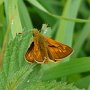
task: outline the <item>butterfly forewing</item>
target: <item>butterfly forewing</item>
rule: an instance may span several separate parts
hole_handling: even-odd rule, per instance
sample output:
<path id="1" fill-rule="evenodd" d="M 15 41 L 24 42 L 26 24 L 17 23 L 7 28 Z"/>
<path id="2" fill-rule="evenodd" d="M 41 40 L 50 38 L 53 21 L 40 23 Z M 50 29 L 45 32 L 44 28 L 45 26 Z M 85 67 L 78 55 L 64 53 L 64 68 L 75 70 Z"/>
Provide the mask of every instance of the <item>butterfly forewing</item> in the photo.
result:
<path id="1" fill-rule="evenodd" d="M 56 41 L 49 38 L 46 38 L 46 42 L 48 46 L 47 45 L 48 55 L 50 59 L 55 61 L 58 60 L 59 60 L 67 56 L 71 53 L 72 53 L 73 50 L 71 50 L 73 49 L 68 46 L 60 43 Z"/>

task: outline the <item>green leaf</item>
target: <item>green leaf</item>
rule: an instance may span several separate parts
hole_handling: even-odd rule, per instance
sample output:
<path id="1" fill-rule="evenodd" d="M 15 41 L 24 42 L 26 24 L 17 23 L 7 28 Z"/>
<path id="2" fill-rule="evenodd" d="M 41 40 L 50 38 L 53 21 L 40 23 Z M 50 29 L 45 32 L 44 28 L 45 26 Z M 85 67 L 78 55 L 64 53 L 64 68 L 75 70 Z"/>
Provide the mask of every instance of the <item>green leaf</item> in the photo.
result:
<path id="1" fill-rule="evenodd" d="M 49 13 L 37 0 L 26 0 L 41 10 L 47 13 Z"/>
<path id="2" fill-rule="evenodd" d="M 84 19 L 75 19 L 75 18 L 69 18 L 69 17 L 66 17 L 66 16 L 64 17 L 64 16 L 58 16 L 51 13 L 45 7 L 43 7 L 43 5 L 38 0 L 27 0 L 27 1 L 39 9 L 42 10 L 44 12 L 49 15 L 54 17 L 54 18 L 56 18 L 56 19 L 62 19 L 62 20 L 66 20 L 67 21 L 81 22 L 81 23 L 90 22 L 90 20 L 84 20 Z M 75 1 L 69 0 L 67 1 L 69 6 L 71 4 L 73 6 L 73 5 L 77 5 L 77 7 L 75 6 L 76 8 L 75 9 L 77 9 L 81 1 L 81 0 L 76 1 L 79 2 L 77 3 Z M 65 7 L 68 9 L 68 6 Z M 72 3 L 71 2 L 72 2 Z M 79 3 L 79 4 L 78 4 Z M 74 8 L 74 7 L 73 8 Z M 74 11 L 73 11 L 74 12 Z M 71 13 L 71 12 L 70 13 Z"/>
<path id="3" fill-rule="evenodd" d="M 0 0 L 0 6 L 4 1 L 5 0 Z"/>
<path id="4" fill-rule="evenodd" d="M 90 83 L 90 76 L 86 76 L 86 77 L 80 79 L 75 82 L 75 85 L 78 87 L 83 88 L 83 87 L 87 89 L 88 90 L 89 90 L 88 87 Z"/>
<path id="5" fill-rule="evenodd" d="M 9 78 L 13 76 L 15 73 L 16 72 L 20 69 L 22 68 L 22 65 L 23 67 L 26 63 L 24 59 L 24 54 L 28 46 L 29 40 L 31 36 L 32 35 L 18 34 L 15 38 L 15 39 L 10 42 L 9 43 L 6 48 L 5 51 L 4 57 L 3 60 L 3 69 L 5 81 L 3 82 L 6 82 L 2 84 L 7 84 L 7 80 L 9 83 Z"/>
<path id="6" fill-rule="evenodd" d="M 4 72 L 2 70 L 0 73 L 0 90 L 5 90 L 6 88 L 6 77 Z"/>
<path id="7" fill-rule="evenodd" d="M 9 75 L 8 84 L 8 89 L 11 90 L 15 90 L 23 81 L 24 83 L 24 81 L 29 74 L 33 71 L 33 67 L 36 65 L 34 64 L 30 65 L 26 65 L 19 70 L 20 71 L 15 72 L 15 73 L 12 77 L 12 73 L 10 77 Z"/>
<path id="8" fill-rule="evenodd" d="M 10 73 L 8 72 L 12 72 L 13 74 L 14 70 L 16 71 L 17 70 L 25 64 L 24 55 L 25 52 L 28 46 L 29 38 L 30 40 L 31 35 L 28 34 L 26 37 L 25 34 L 18 34 L 16 38 L 7 45 L 7 47 L 5 51 L 3 62 L 3 68 L 6 75 L 6 76 Z M 17 67 L 14 66 L 18 65 L 17 66 Z"/>
<path id="9" fill-rule="evenodd" d="M 18 5 L 19 9 L 18 7 L 19 11 L 20 17 L 23 29 L 25 30 L 23 31 L 31 30 L 33 27 L 32 22 L 30 16 L 30 14 L 29 14 L 25 5 L 23 1 L 24 0 L 20 0 L 18 1 Z"/>
<path id="10" fill-rule="evenodd" d="M 74 45 L 74 52 L 72 56 L 72 58 L 76 58 L 77 57 L 79 53 L 82 48 L 83 45 L 86 39 L 90 33 L 90 23 L 86 23 L 83 28 L 80 34 L 77 39 L 77 41 Z"/>
<path id="11" fill-rule="evenodd" d="M 5 2 L 5 5 L 6 13 L 5 11 L 6 14 L 7 22 L 10 26 L 11 32 L 10 39 L 14 39 L 17 33 L 19 33 L 23 31 L 20 19 L 19 15 L 18 6 L 18 0 L 11 0 L 13 1 L 9 0 L 5 0 L 4 4 Z"/>
<path id="12" fill-rule="evenodd" d="M 57 29 L 56 40 L 57 40 L 64 43 L 69 45 L 72 46 L 72 41 L 73 33 L 75 22 L 68 21 L 62 20 L 60 20 L 60 24 L 58 30 Z M 80 5 L 82 0 L 77 0 L 73 1 L 71 0 L 67 0 L 67 2 L 64 8 L 62 16 L 65 17 L 67 17 L 76 18 L 79 8 Z M 75 7 L 76 7 L 76 8 L 75 9 Z"/>
<path id="13" fill-rule="evenodd" d="M 41 65 L 37 64 L 32 64 L 33 67 L 34 65 L 33 70 L 22 83 L 23 84 L 20 84 L 17 88 L 17 90 L 22 90 L 27 87 L 31 85 L 31 83 L 35 83 L 41 80 L 42 72 L 40 69 L 41 69 Z"/>
<path id="14" fill-rule="evenodd" d="M 63 76 L 67 76 L 73 74 L 85 72 L 90 71 L 90 57 L 86 57 L 82 58 L 77 58 L 67 62 L 60 63 L 60 64 L 55 66 L 51 68 L 46 69 L 42 77 L 43 80 L 50 80 L 59 78 Z"/>
<path id="15" fill-rule="evenodd" d="M 74 84 L 68 84 L 54 81 L 50 81 L 52 82 L 43 82 L 31 83 L 31 85 L 25 89 L 23 90 L 86 90 L 84 89 L 80 89 L 75 86 L 72 85 Z"/>
<path id="16" fill-rule="evenodd" d="M 4 28 L 5 24 L 4 26 L 5 20 L 4 11 L 4 7 L 2 2 L 0 5 L 0 49 L 1 49 L 3 43 L 4 35 L 5 31 Z M 1 0 L 1 1 L 2 1 L 3 0 Z M 0 50 L 0 51 L 1 51 L 2 50 Z"/>

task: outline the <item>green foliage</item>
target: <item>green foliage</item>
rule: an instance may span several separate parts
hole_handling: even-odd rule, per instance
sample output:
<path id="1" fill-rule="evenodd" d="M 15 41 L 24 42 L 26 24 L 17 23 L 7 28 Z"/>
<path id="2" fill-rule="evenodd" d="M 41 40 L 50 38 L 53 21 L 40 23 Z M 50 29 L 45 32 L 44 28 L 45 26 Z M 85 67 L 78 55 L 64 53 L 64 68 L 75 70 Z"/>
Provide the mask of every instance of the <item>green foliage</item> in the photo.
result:
<path id="1" fill-rule="evenodd" d="M 90 36 L 90 29 L 89 31 L 90 25 L 90 21 L 89 19 L 90 15 L 90 11 L 89 7 L 90 3 L 90 0 L 24 0 L 26 1 L 20 0 L 0 0 L 0 64 L 1 62 L 1 56 L 2 58 L 2 63 L 0 69 L 0 90 L 85 90 L 81 88 L 84 88 L 88 90 L 90 89 L 90 82 L 89 84 L 90 78 Z M 51 62 L 47 64 L 43 64 L 33 63 L 33 64 L 26 62 L 24 56 L 27 49 L 30 45 L 32 41 L 32 30 L 33 28 L 37 28 L 41 29 L 42 34 L 49 37 L 52 37 L 58 41 L 73 47 L 74 51 L 72 55 L 57 63 Z M 44 24 L 42 28 L 41 27 L 43 23 L 45 23 L 49 24 L 50 28 L 49 26 L 48 29 L 46 24 Z M 23 33 L 21 34 L 18 33 Z"/>
<path id="2" fill-rule="evenodd" d="M 82 58 L 77 58 L 68 62 L 64 63 L 61 63 L 61 64 L 51 68 L 47 69 L 46 70 L 46 71 L 43 76 L 43 79 L 46 80 L 51 79 L 49 80 L 54 79 L 55 79 L 60 77 L 69 75 L 77 73 L 85 72 L 90 71 L 90 67 L 89 69 L 90 65 L 89 67 L 90 63 L 90 57 L 86 57 Z M 45 73 L 46 73 L 46 74 L 45 75 Z"/>
<path id="3" fill-rule="evenodd" d="M 76 87 L 72 85 L 74 84 L 68 84 L 54 81 L 50 82 L 39 82 L 32 84 L 30 84 L 32 85 L 28 87 L 24 90 L 85 90 L 83 89 L 79 89 Z"/>

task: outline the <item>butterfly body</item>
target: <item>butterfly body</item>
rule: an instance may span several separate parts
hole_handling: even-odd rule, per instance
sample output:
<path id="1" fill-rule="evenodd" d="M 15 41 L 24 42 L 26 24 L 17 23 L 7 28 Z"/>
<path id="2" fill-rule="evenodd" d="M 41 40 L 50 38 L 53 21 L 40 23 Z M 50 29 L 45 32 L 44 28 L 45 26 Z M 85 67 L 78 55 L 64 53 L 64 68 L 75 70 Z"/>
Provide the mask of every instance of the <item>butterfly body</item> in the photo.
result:
<path id="1" fill-rule="evenodd" d="M 33 63 L 33 62 L 37 61 L 35 62 L 42 63 L 47 63 L 50 61 L 48 60 L 57 61 L 61 61 L 59 60 L 67 56 L 73 51 L 72 48 L 66 45 L 60 43 L 56 41 L 51 39 L 52 38 L 45 37 L 40 33 L 39 32 L 36 28 L 34 31 L 33 29 L 33 41 L 27 51 L 25 55 L 26 60 Z"/>

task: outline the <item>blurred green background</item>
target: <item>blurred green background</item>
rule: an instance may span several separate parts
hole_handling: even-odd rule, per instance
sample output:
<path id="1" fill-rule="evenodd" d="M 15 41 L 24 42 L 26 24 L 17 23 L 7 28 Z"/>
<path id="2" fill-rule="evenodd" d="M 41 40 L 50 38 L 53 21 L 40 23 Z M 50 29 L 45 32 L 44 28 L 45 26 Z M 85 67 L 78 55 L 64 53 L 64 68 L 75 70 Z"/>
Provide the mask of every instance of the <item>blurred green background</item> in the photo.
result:
<path id="1" fill-rule="evenodd" d="M 90 18 L 90 0 L 0 0 L 0 67 L 0 90 L 82 90 L 87 89 L 85 90 L 90 90 Z M 43 35 L 46 36 L 51 37 L 55 40 L 62 43 L 66 44 L 72 47 L 74 50 L 73 54 L 59 62 L 55 63 L 51 62 L 47 64 L 42 64 L 34 63 L 36 64 L 31 64 L 25 61 L 24 55 L 27 50 L 28 47 L 32 41 L 31 39 L 32 37 L 32 33 L 27 32 L 30 31 L 34 28 L 36 28 L 40 30 L 42 28 L 43 24 L 48 26 L 49 27 L 44 27 L 45 31 L 47 29 L 47 35 Z M 23 31 L 23 34 L 19 34 L 17 33 L 22 33 Z M 46 28 L 50 27 L 49 29 Z"/>

